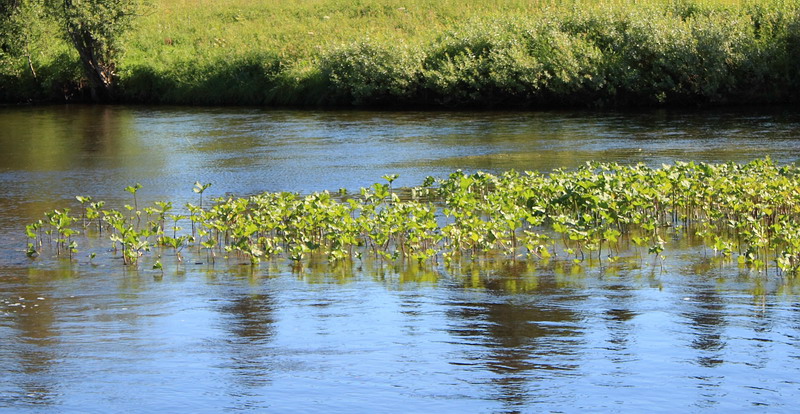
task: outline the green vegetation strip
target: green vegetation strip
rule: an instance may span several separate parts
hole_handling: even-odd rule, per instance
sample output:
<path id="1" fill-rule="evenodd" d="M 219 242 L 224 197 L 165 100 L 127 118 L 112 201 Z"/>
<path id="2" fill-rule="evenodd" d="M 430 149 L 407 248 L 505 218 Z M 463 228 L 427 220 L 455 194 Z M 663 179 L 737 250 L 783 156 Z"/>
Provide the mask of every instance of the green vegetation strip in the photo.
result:
<path id="1" fill-rule="evenodd" d="M 22 1 L 0 23 L 0 99 L 5 101 L 76 100 L 88 95 L 89 86 L 98 85 L 81 65 L 79 55 L 65 34 L 77 18 L 92 39 L 109 39 L 96 45 L 107 61 L 101 65 L 115 83 L 114 98 L 124 102 L 187 104 L 496 107 L 606 106 L 797 102 L 800 95 L 800 0 L 653 0 L 533 1 L 511 0 L 458 1 L 450 0 L 314 0 L 270 2 L 247 0 L 146 1 L 136 16 L 126 13 L 125 25 L 108 23 L 125 1 L 93 0 L 87 3 L 104 5 L 73 15 L 49 11 L 48 2 Z"/>
<path id="2" fill-rule="evenodd" d="M 262 259 L 287 258 L 299 266 L 312 255 L 325 255 L 330 262 L 361 260 L 367 256 L 376 260 L 433 263 L 501 257 L 511 260 L 545 260 L 553 256 L 579 263 L 596 259 L 613 262 L 623 255 L 662 259 L 666 239 L 688 237 L 714 250 L 716 255 L 735 258 L 742 264 L 759 270 L 773 266 L 781 273 L 794 276 L 800 267 L 800 169 L 794 165 L 778 166 L 768 159 L 744 164 L 675 163 L 658 169 L 593 162 L 573 171 L 556 170 L 549 174 L 507 172 L 497 176 L 480 172 L 470 175 L 459 171 L 442 180 L 427 179 L 421 186 L 400 191 L 392 188 L 396 175 L 383 176 L 387 183 L 376 183 L 350 198 L 343 189 L 337 194 L 322 192 L 304 196 L 294 193 L 268 193 L 240 198 L 217 198 L 209 208 L 203 205 L 202 194 L 211 184 L 196 183 L 194 191 L 200 195 L 200 205 L 185 204 L 185 214 L 173 214 L 173 202 L 159 201 L 140 210 L 136 196 L 139 184 L 124 189 L 133 195 L 133 205 L 126 205 L 124 210 L 104 209 L 105 204 L 88 197 L 76 197 L 83 206 L 80 216 L 71 215 L 69 209 L 48 212 L 45 219 L 27 226 L 29 257 L 35 257 L 46 251 L 71 257 L 78 249 L 75 236 L 80 230 L 95 236 L 106 235 L 126 265 L 134 266 L 152 248 L 173 250 L 179 259 L 186 248 L 213 264 L 216 256 L 239 257 L 255 265 Z"/>

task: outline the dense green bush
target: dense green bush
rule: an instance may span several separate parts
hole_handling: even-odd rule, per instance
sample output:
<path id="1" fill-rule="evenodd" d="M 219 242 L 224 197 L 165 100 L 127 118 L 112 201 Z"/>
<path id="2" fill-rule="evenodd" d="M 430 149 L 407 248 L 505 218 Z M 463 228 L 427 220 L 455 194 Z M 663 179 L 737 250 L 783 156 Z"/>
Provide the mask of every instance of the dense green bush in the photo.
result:
<path id="1" fill-rule="evenodd" d="M 607 101 L 623 105 L 677 103 L 693 102 L 700 103 L 720 101 L 736 86 L 733 71 L 743 59 L 747 44 L 747 25 L 743 24 L 745 17 L 723 13 L 716 15 L 693 14 L 687 17 L 671 14 L 667 9 L 665 14 L 658 14 L 653 10 L 643 10 L 610 17 L 582 17 L 566 24 L 576 33 L 581 33 L 591 40 L 597 48 L 603 51 L 602 58 L 605 76 L 608 81 L 601 96 Z"/>
<path id="2" fill-rule="evenodd" d="M 350 102 L 355 105 L 401 102 L 416 94 L 422 66 L 419 52 L 402 45 L 389 46 L 368 40 L 336 47 L 324 53 L 320 60 L 319 65 L 322 76 L 329 81 L 331 95 L 329 99 L 333 104 Z"/>
<path id="3" fill-rule="evenodd" d="M 530 21 L 518 21 L 511 24 L 504 22 L 481 22 L 461 31 L 447 34 L 432 45 L 432 50 L 425 61 L 424 86 L 437 101 L 445 105 L 493 106 L 498 105 L 525 105 L 533 103 L 541 105 L 580 104 L 592 99 L 604 82 L 603 75 L 600 71 L 601 52 L 583 36 L 565 33 L 553 25 Z"/>
<path id="4" fill-rule="evenodd" d="M 123 75 L 122 80 L 123 93 L 130 102 L 164 104 L 261 105 L 265 104 L 274 79 L 280 69 L 280 62 L 273 56 L 250 56 L 212 62 L 200 66 L 187 62 L 183 65 L 157 70 L 147 66 L 139 66 L 132 68 Z"/>
<path id="5" fill-rule="evenodd" d="M 752 26 L 752 35 L 743 60 L 735 72 L 737 87 L 732 96 L 733 101 L 788 101 L 797 102 L 797 94 L 800 90 L 800 13 L 796 6 L 787 8 L 772 8 L 756 4 L 748 8 Z"/>

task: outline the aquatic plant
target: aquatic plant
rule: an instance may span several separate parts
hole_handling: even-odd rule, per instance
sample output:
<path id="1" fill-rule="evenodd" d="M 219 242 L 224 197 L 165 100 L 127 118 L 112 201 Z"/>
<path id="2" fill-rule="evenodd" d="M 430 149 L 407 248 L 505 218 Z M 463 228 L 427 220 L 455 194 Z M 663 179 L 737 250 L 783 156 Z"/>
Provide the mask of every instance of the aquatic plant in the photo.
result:
<path id="1" fill-rule="evenodd" d="M 212 184 L 210 183 L 202 184 L 198 181 L 196 181 L 193 190 L 195 193 L 199 194 L 200 198 L 200 202 L 199 206 L 202 210 L 203 204 L 203 194 Z"/>
<path id="2" fill-rule="evenodd" d="M 782 274 L 793 275 L 800 269 L 800 168 L 793 165 L 779 166 L 767 158 L 744 164 L 677 163 L 656 169 L 641 165 L 590 162 L 573 171 L 555 170 L 548 174 L 510 171 L 500 174 L 453 172 L 447 179 L 426 179 L 422 186 L 397 190 L 391 187 L 398 175 L 383 176 L 387 183 L 376 183 L 353 196 L 323 192 L 304 195 L 293 193 L 266 193 L 245 197 L 218 197 L 209 208 L 187 204 L 190 214 L 167 214 L 172 208 L 172 202 L 159 202 L 141 212 L 127 205 L 133 216 L 111 209 L 102 211 L 102 220 L 95 220 L 100 203 L 83 196 L 77 200 L 83 204 L 91 203 L 80 220 L 71 216 L 69 208 L 47 212 L 46 219 L 27 225 L 28 255 L 34 257 L 53 247 L 56 256 L 77 252 L 75 222 L 88 229 L 104 229 L 126 265 L 133 265 L 155 245 L 174 251 L 179 262 L 187 249 L 202 255 L 212 264 L 218 255 L 246 260 L 254 266 L 263 260 L 284 258 L 301 267 L 312 256 L 323 256 L 331 263 L 359 261 L 367 257 L 384 262 L 433 263 L 472 260 L 565 260 L 579 265 L 617 261 L 621 257 L 652 257 L 654 263 L 663 264 L 670 240 L 689 239 L 722 258 L 735 258 L 741 265 L 765 271 L 772 267 Z M 193 224 L 191 234 L 184 231 L 181 224 L 188 220 Z M 133 225 L 133 217 L 146 220 L 144 226 Z M 170 221 L 169 234 L 164 232 L 167 217 Z M 130 187 L 125 189 L 135 195 L 137 188 Z"/>

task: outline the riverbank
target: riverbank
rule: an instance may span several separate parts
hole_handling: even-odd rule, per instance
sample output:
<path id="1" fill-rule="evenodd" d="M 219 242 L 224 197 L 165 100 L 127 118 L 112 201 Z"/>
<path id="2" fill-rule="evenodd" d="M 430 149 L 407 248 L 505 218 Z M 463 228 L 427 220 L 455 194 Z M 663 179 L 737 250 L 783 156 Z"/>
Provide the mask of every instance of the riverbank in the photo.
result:
<path id="1" fill-rule="evenodd" d="M 117 66 L 119 101 L 126 103 L 210 105 L 246 105 L 324 107 L 471 107 L 492 108 L 607 107 L 797 103 L 800 93 L 800 4 L 798 0 L 743 3 L 720 0 L 634 3 L 619 1 L 536 3 L 502 0 L 477 3 L 367 0 L 355 3 L 337 0 L 266 4 L 245 0 L 219 1 L 152 2 L 123 40 L 125 49 Z M 81 101 L 86 95 L 76 56 L 47 29 L 38 34 L 32 61 L 6 58 L 2 67 L 0 97 L 5 102 Z"/>

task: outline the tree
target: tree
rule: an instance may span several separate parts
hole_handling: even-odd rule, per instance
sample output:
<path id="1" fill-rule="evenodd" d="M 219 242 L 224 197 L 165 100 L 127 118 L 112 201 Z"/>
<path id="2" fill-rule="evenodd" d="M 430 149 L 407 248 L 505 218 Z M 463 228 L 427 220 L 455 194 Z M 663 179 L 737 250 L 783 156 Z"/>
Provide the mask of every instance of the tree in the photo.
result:
<path id="1" fill-rule="evenodd" d="M 39 24 L 44 14 L 44 8 L 41 2 L 26 0 L 0 0 L 0 56 L 1 60 L 9 59 L 13 60 L 21 57 L 26 59 L 27 66 L 34 80 L 38 80 L 32 57 L 31 46 L 41 34 L 41 28 Z"/>
<path id="2" fill-rule="evenodd" d="M 52 28 L 61 26 L 61 37 L 76 49 L 92 100 L 98 102 L 114 100 L 114 86 L 117 78 L 115 63 L 121 52 L 120 37 L 130 26 L 142 0 L 0 0 L 0 73 L 18 79 L 22 78 L 22 69 L 26 70 L 35 84 L 40 82 L 35 65 L 36 46 L 41 44 L 42 36 L 54 36 Z"/>
<path id="3" fill-rule="evenodd" d="M 116 78 L 115 61 L 121 51 L 119 39 L 123 32 L 129 28 L 138 8 L 139 0 L 63 0 L 63 20 L 68 38 L 78 52 L 88 83 L 93 101 L 109 101 L 114 99 L 114 89 Z"/>

